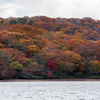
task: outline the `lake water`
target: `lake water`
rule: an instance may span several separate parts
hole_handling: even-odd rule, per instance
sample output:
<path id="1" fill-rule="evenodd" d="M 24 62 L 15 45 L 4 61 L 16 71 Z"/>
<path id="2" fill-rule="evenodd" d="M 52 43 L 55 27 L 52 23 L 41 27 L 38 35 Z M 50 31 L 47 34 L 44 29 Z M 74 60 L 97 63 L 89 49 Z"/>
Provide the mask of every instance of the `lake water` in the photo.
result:
<path id="1" fill-rule="evenodd" d="M 98 81 L 48 81 L 44 82 L 0 82 L 0 100 L 100 100 L 100 82 Z"/>

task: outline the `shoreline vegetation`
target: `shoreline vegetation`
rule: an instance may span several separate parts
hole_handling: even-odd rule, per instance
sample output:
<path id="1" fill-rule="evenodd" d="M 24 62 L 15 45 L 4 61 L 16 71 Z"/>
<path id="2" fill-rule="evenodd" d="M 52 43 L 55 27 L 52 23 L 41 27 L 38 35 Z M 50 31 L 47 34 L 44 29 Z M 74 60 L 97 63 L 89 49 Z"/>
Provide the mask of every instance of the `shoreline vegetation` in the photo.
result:
<path id="1" fill-rule="evenodd" d="M 0 82 L 48 82 L 61 81 L 100 81 L 100 79 L 31 79 L 33 80 L 27 79 L 8 79 L 4 80 L 0 80 Z"/>
<path id="2" fill-rule="evenodd" d="M 19 18 L 14 18 L 12 17 L 4 19 L 5 18 L 0 18 L 0 78 L 1 80 L 12 79 L 17 79 L 48 80 L 52 80 L 57 79 L 55 80 L 67 79 L 65 80 L 73 79 L 96 79 L 100 79 L 100 20 L 95 20 L 91 18 L 86 17 L 81 19 L 79 18 L 51 18 L 44 16 L 38 16 L 30 17 L 27 16 Z"/>

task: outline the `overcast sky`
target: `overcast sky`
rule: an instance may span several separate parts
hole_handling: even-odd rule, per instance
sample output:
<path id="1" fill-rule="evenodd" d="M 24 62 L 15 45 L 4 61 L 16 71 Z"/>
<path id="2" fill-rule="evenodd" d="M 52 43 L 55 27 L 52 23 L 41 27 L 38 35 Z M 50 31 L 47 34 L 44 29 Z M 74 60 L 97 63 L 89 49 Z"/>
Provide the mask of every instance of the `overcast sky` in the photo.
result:
<path id="1" fill-rule="evenodd" d="M 70 18 L 74 17 L 77 18 L 90 17 L 94 19 L 99 19 L 100 21 L 100 0 L 0 0 L 0 17 L 6 18 L 11 16 L 14 17 L 18 17 L 31 16 L 29 17 L 33 16 L 44 15 L 42 16 L 55 17 Z"/>

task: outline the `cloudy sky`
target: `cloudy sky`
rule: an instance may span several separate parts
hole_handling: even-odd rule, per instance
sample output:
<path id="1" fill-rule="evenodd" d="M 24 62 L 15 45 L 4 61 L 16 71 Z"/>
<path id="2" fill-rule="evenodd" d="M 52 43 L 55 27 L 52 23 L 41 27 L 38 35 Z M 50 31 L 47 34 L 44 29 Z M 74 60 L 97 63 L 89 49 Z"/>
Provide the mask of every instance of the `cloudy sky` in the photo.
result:
<path id="1" fill-rule="evenodd" d="M 73 17 L 77 18 L 90 17 L 94 19 L 99 19 L 100 21 L 100 0 L 0 0 L 0 17 L 6 18 L 11 16 L 14 17 L 15 17 L 34 16 L 42 15 L 50 17 L 60 17 L 69 18 Z"/>

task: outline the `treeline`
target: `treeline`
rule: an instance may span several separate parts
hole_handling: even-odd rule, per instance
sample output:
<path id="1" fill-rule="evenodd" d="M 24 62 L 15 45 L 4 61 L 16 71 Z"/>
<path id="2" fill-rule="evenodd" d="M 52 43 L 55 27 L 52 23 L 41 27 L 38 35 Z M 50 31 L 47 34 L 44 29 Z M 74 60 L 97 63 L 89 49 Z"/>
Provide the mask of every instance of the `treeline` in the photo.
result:
<path id="1" fill-rule="evenodd" d="M 34 17 L 12 18 L 8 18 L 6 19 L 0 18 L 0 79 L 13 79 L 17 78 L 24 79 L 33 79 L 54 78 L 100 78 L 100 26 L 100 22 L 99 20 L 95 20 L 91 18 L 82 18 L 84 19 L 72 18 L 68 19 L 64 18 L 51 18 L 44 16 L 38 16 Z"/>

